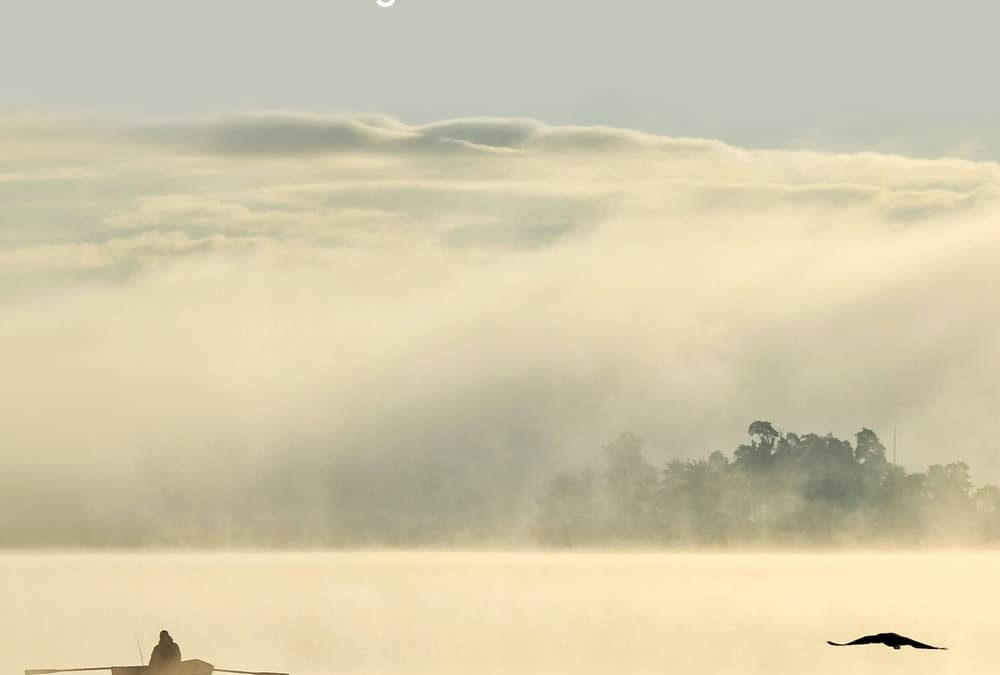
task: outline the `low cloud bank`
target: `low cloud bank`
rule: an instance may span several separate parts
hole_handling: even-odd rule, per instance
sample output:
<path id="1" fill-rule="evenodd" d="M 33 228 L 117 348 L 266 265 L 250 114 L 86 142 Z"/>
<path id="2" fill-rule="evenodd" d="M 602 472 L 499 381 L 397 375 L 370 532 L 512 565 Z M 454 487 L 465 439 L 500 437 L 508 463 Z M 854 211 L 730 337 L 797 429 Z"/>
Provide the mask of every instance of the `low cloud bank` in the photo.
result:
<path id="1" fill-rule="evenodd" d="M 748 419 L 781 418 L 791 426 L 848 435 L 863 425 L 884 433 L 897 424 L 901 462 L 912 468 L 964 459 L 978 482 L 1000 479 L 996 419 L 1000 307 L 988 299 L 998 280 L 1000 168 L 994 163 L 881 155 L 745 150 L 711 140 L 665 138 L 617 128 L 553 127 L 532 120 L 470 119 L 414 127 L 383 116 L 276 112 L 208 118 L 114 121 L 61 116 L 20 118 L 0 128 L 0 352 L 3 466 L 0 544 L 450 542 L 523 537 L 545 483 L 562 467 L 587 464 L 623 429 L 642 435 L 654 459 L 701 456 L 736 444 Z"/>

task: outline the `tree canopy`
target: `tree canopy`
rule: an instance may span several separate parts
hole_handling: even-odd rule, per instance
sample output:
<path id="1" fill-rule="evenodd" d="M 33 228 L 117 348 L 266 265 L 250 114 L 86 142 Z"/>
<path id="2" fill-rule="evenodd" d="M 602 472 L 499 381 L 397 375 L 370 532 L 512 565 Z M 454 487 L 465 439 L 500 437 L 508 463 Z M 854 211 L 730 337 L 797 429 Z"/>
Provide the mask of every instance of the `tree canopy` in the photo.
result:
<path id="1" fill-rule="evenodd" d="M 854 443 L 830 435 L 782 433 L 771 422 L 758 420 L 749 425 L 747 442 L 739 444 L 730 455 L 717 451 L 702 459 L 672 460 L 657 468 L 646 458 L 641 438 L 625 433 L 604 448 L 605 470 L 557 474 L 539 503 L 536 532 L 542 541 L 551 545 L 790 545 L 889 544 L 902 545 L 975 543 L 1000 540 L 1000 489 L 993 485 L 973 486 L 968 465 L 961 461 L 932 465 L 923 473 L 910 473 L 887 459 L 885 447 L 875 432 L 865 427 L 854 435 Z"/>

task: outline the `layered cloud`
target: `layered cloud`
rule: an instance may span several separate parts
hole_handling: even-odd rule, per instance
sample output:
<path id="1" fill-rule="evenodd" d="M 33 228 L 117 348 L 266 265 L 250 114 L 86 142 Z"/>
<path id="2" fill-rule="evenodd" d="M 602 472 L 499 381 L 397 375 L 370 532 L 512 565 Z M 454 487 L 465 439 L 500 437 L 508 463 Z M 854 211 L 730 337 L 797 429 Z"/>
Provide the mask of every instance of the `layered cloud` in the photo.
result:
<path id="1" fill-rule="evenodd" d="M 119 121 L 64 117 L 10 119 L 0 127 L 0 367 L 4 466 L 25 500 L 43 494 L 29 485 L 69 491 L 104 521 L 156 490 L 176 497 L 187 518 L 216 516 L 237 494 L 248 513 L 279 512 L 310 532 L 473 530 L 529 512 L 537 485 L 554 469 L 587 461 L 618 430 L 645 436 L 655 458 L 697 455 L 736 443 L 751 420 L 765 418 L 790 429 L 847 434 L 865 425 L 886 433 L 898 424 L 901 458 L 910 468 L 963 457 L 981 480 L 1000 478 L 995 452 L 1000 308 L 989 295 L 998 282 L 1000 167 L 993 163 L 864 154 L 744 150 L 711 140 L 670 138 L 611 128 L 553 127 L 532 120 L 466 119 L 413 127 L 386 117 L 277 112 L 223 117 Z M 98 474 L 81 486 L 82 470 Z"/>

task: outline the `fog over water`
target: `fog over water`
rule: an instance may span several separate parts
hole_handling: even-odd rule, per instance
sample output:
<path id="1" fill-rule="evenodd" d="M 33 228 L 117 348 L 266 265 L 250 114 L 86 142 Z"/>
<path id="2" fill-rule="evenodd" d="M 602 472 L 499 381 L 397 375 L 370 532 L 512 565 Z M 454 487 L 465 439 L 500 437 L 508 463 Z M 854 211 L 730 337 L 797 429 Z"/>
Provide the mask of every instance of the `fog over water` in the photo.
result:
<path id="1" fill-rule="evenodd" d="M 24 545 L 245 544 L 382 541 L 404 532 L 461 541 L 484 534 L 507 536 L 531 515 L 543 485 L 558 470 L 593 464 L 603 445 L 625 431 L 641 436 L 654 463 L 734 448 L 753 419 L 846 439 L 865 426 L 887 440 L 898 425 L 901 462 L 911 469 L 963 459 L 977 483 L 997 481 L 1000 309 L 986 291 L 1000 284 L 1000 167 L 995 163 L 863 153 L 747 150 L 713 140 L 657 136 L 625 129 L 558 126 L 512 118 L 446 120 L 417 127 L 383 115 L 286 111 L 181 118 L 101 118 L 69 113 L 4 115 L 0 138 L 0 399 L 5 421 L 0 427 L 0 542 Z"/>
<path id="2" fill-rule="evenodd" d="M 171 631 L 185 655 L 229 669 L 308 675 L 975 675 L 996 669 L 1000 602 L 1000 133 L 998 3 L 813 2 L 397 0 L 93 2 L 4 4 L 0 21 L 0 675 L 36 668 L 132 665 L 148 659 L 160 629 Z M 949 651 L 827 646 L 891 630 Z"/>
<path id="3" fill-rule="evenodd" d="M 995 579 L 1000 557 L 994 554 L 682 554 L 352 553 L 330 554 L 127 554 L 69 555 L 25 553 L 0 556 L 0 671 L 13 674 L 30 667 L 125 665 L 138 662 L 134 636 L 138 634 L 147 656 L 160 628 L 169 628 L 187 658 L 200 658 L 227 668 L 286 670 L 298 675 L 349 673 L 357 675 L 504 675 L 529 673 L 551 675 L 661 675 L 665 673 L 908 673 L 978 673 L 996 662 L 995 637 L 1000 595 Z M 871 646 L 837 649 L 824 642 L 891 630 L 949 648 L 945 653 Z"/>

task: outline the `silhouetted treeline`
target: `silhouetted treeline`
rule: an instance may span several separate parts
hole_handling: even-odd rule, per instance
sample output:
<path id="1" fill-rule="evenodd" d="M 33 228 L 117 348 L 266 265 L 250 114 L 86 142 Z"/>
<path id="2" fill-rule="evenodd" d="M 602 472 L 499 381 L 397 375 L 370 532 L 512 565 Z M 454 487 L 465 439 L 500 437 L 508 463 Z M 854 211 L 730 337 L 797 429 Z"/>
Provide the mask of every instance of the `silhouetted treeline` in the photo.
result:
<path id="1" fill-rule="evenodd" d="M 852 442 L 829 435 L 781 433 L 770 422 L 757 421 L 749 426 L 749 442 L 738 445 L 730 456 L 716 450 L 705 459 L 672 461 L 659 468 L 647 461 L 640 438 L 626 433 L 604 448 L 606 463 L 602 470 L 558 474 L 539 501 L 538 536 L 545 543 L 559 546 L 624 544 L 729 546 L 740 545 L 932 544 L 939 545 L 1000 541 L 1000 489 L 992 485 L 974 487 L 964 461 L 930 466 L 925 473 L 909 473 L 886 457 L 886 448 L 873 430 L 861 429 Z"/>
<path id="2" fill-rule="evenodd" d="M 221 480 L 209 470 L 171 471 L 171 464 L 148 465 L 153 480 L 128 480 L 98 473 L 78 481 L 58 484 L 0 472 L 0 548 L 24 547 L 207 548 L 522 547 L 538 544 L 553 546 L 740 546 L 918 545 L 937 546 L 1000 543 L 1000 490 L 994 486 L 973 487 L 967 465 L 961 462 L 930 466 L 925 473 L 909 473 L 886 458 L 886 449 L 874 432 L 864 428 L 848 442 L 829 435 L 780 433 L 769 422 L 753 422 L 748 440 L 729 453 L 715 452 L 705 458 L 653 465 L 636 435 L 625 434 L 604 448 L 604 464 L 585 471 L 560 474 L 545 485 L 563 451 L 532 444 L 531 462 L 525 452 L 503 452 L 488 444 L 456 444 L 447 451 L 430 443 L 415 442 L 411 452 L 291 453 Z M 241 468 L 236 460 L 224 466 Z"/>

